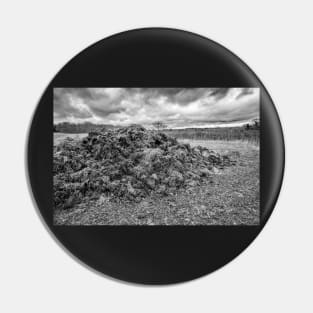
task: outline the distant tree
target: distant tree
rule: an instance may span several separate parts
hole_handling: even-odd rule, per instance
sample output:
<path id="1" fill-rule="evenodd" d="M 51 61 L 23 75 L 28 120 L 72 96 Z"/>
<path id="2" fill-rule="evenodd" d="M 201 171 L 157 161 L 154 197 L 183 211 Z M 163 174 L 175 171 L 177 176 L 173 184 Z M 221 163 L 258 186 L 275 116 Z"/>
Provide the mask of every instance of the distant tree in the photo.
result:
<path id="1" fill-rule="evenodd" d="M 167 128 L 167 125 L 164 123 L 160 121 L 155 121 L 157 122 L 152 123 L 152 125 L 156 130 L 161 131 L 159 130 L 163 129 Z"/>
<path id="2" fill-rule="evenodd" d="M 255 129 L 259 129 L 260 125 L 259 120 L 254 120 L 254 127 Z"/>
<path id="3" fill-rule="evenodd" d="M 54 123 L 53 128 L 53 132 L 58 132 L 57 127 Z"/>
<path id="4" fill-rule="evenodd" d="M 250 129 L 250 124 L 245 124 L 245 129 L 248 130 Z"/>
<path id="5" fill-rule="evenodd" d="M 135 123 L 133 123 L 128 126 L 132 127 L 142 127 L 142 125 Z"/>

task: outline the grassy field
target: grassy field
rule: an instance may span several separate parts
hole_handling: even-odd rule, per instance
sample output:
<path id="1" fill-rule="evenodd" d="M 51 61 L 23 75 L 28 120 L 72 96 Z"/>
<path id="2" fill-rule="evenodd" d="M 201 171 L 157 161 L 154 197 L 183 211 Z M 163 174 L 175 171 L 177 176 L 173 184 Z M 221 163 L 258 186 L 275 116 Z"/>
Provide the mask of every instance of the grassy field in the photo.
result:
<path id="1" fill-rule="evenodd" d="M 223 154 L 228 154 L 236 161 L 236 165 L 220 170 L 216 170 L 206 183 L 187 191 L 179 191 L 174 194 L 163 197 L 151 196 L 138 203 L 112 202 L 102 195 L 99 199 L 92 199 L 67 210 L 59 210 L 55 212 L 54 220 L 55 224 L 70 225 L 112 225 L 119 221 L 119 225 L 235 225 L 259 225 L 259 207 L 260 203 L 259 192 L 259 147 L 257 143 L 244 140 L 198 140 L 182 139 L 179 141 L 189 143 L 193 146 L 201 145 Z M 55 133 L 54 141 L 56 145 L 67 137 L 77 139 L 86 136 L 86 134 L 67 134 Z"/>
<path id="2" fill-rule="evenodd" d="M 235 140 L 246 141 L 258 144 L 259 140 L 260 130 L 257 128 L 251 126 L 248 130 L 246 127 L 230 127 L 208 128 L 200 128 L 178 129 L 168 129 L 163 131 L 167 134 L 178 139 L 203 140 L 214 140 L 233 141 Z"/>

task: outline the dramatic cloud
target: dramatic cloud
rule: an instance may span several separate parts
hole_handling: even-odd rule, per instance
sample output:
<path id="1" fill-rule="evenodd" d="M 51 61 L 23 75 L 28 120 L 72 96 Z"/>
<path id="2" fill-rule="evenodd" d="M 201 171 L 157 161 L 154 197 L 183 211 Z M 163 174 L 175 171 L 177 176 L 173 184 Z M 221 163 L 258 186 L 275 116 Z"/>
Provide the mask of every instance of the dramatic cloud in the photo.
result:
<path id="1" fill-rule="evenodd" d="M 167 124 L 170 128 L 223 126 L 230 125 L 238 125 L 259 117 L 259 88 L 254 88 L 54 88 L 54 119 L 55 123 L 67 121 L 77 123 L 89 122 L 124 126 L 135 123 L 147 126 L 156 121 L 161 121 Z"/>

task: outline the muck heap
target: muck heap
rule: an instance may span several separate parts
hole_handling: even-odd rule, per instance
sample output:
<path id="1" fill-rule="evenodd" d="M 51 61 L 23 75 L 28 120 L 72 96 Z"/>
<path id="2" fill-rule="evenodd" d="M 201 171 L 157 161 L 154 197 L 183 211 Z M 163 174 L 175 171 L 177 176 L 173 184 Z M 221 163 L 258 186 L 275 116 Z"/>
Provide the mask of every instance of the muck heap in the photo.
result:
<path id="1" fill-rule="evenodd" d="M 179 143 L 176 139 L 158 131 L 148 130 L 140 126 L 130 126 L 130 127 L 92 132 L 86 137 L 80 140 L 75 140 L 68 138 L 54 147 L 53 164 L 53 179 L 54 207 L 60 209 L 69 208 L 88 199 L 96 199 L 103 195 L 107 196 L 113 201 L 139 201 L 153 193 L 165 196 L 169 193 L 173 193 L 179 189 L 190 189 L 208 181 L 209 178 L 216 170 L 235 163 L 227 156 L 223 156 L 211 150 L 200 146 L 192 148 L 189 144 Z"/>

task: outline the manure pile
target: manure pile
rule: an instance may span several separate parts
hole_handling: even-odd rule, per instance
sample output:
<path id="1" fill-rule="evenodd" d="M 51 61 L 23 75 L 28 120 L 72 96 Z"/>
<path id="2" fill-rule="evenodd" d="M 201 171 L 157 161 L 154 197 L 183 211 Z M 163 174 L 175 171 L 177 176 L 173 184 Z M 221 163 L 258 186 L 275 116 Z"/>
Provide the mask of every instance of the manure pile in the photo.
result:
<path id="1" fill-rule="evenodd" d="M 113 130 L 105 130 L 101 132 L 91 132 L 84 139 L 78 140 L 67 138 L 58 145 L 54 146 L 53 165 L 53 177 L 54 207 L 62 209 L 70 208 L 76 204 L 88 201 L 88 199 L 96 199 L 103 195 L 107 196 L 113 201 L 117 200 L 138 202 L 153 193 L 165 196 L 179 189 L 190 189 L 208 180 L 217 168 L 222 168 L 235 163 L 227 156 L 223 156 L 211 150 L 200 146 L 191 148 L 189 144 L 183 144 L 161 132 L 146 129 L 139 126 L 132 126 Z"/>

